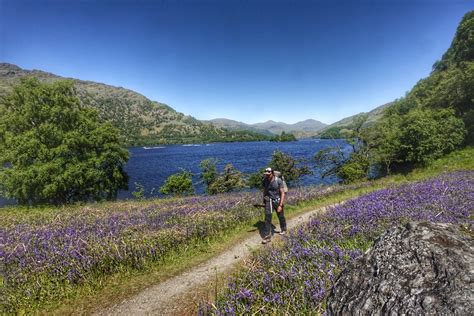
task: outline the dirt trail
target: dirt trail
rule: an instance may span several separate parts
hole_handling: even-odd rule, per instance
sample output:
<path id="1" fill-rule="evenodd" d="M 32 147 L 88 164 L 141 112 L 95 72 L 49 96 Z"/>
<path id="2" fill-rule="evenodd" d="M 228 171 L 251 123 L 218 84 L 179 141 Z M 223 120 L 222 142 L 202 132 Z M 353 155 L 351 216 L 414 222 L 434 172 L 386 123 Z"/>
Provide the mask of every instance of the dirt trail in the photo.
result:
<path id="1" fill-rule="evenodd" d="M 188 302 L 193 293 L 197 292 L 201 289 L 204 288 L 216 278 L 216 273 L 221 273 L 232 270 L 236 264 L 249 255 L 252 249 L 263 246 L 258 230 L 253 236 L 237 244 L 231 248 L 212 259 L 197 266 L 179 275 L 148 288 L 134 297 L 125 300 L 118 304 L 95 315 L 180 315 L 189 314 L 186 310 L 192 302 Z M 288 229 L 293 228 L 307 221 L 312 216 L 319 213 L 324 212 L 326 208 L 320 208 L 315 210 L 307 212 L 294 218 L 287 220 Z"/>

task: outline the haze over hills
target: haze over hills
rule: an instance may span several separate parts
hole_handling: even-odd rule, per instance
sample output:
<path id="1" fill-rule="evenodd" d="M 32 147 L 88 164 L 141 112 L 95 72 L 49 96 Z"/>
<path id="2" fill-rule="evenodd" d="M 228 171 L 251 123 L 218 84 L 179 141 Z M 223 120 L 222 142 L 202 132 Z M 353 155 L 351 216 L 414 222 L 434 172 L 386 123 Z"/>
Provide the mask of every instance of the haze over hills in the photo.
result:
<path id="1" fill-rule="evenodd" d="M 19 82 L 20 78 L 27 76 L 33 76 L 44 82 L 51 82 L 63 79 L 73 80 L 80 98 L 84 105 L 97 108 L 102 119 L 111 121 L 121 132 L 127 145 L 186 143 L 221 141 L 242 141 L 265 140 L 266 136 L 249 131 L 230 131 L 198 120 L 193 117 L 176 111 L 166 104 L 150 100 L 144 96 L 134 91 L 120 87 L 116 87 L 105 84 L 71 78 L 66 78 L 50 73 L 38 70 L 26 70 L 10 63 L 0 63 L 0 95 L 4 95 L 10 91 L 15 83 Z"/>

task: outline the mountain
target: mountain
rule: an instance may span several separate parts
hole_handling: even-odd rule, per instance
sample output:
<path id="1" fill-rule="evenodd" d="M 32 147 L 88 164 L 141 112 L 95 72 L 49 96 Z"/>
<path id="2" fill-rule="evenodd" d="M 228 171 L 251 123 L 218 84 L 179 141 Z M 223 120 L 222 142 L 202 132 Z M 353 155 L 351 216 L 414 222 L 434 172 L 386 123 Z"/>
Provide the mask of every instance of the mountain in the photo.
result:
<path id="1" fill-rule="evenodd" d="M 271 136 L 275 135 L 270 132 L 264 129 L 260 129 L 255 127 L 252 125 L 237 121 L 229 119 L 223 118 L 219 118 L 210 120 L 206 121 L 203 121 L 212 124 L 217 127 L 224 128 L 229 130 L 238 131 L 246 130 L 251 131 L 265 135 Z"/>
<path id="2" fill-rule="evenodd" d="M 280 135 L 282 132 L 294 134 L 297 138 L 302 138 L 314 136 L 320 130 L 327 125 L 314 119 L 310 119 L 293 124 L 289 124 L 281 122 L 277 122 L 270 120 L 262 123 L 248 124 L 245 123 L 227 119 L 220 118 L 207 121 L 216 126 L 232 130 L 249 130 L 268 135 Z"/>
<path id="3" fill-rule="evenodd" d="M 26 76 L 34 76 L 45 82 L 51 82 L 64 79 L 73 80 L 81 101 L 86 105 L 97 109 L 102 119 L 110 121 L 120 130 L 126 145 L 140 145 L 226 141 L 244 141 L 265 140 L 269 137 L 250 131 L 232 131 L 203 122 L 192 117 L 176 111 L 166 104 L 150 100 L 137 92 L 127 89 L 99 83 L 71 78 L 66 78 L 50 73 L 38 70 L 26 70 L 12 64 L 0 63 L 0 96 L 10 92 L 13 85 Z"/>
<path id="4" fill-rule="evenodd" d="M 327 126 L 320 130 L 316 137 L 321 138 L 343 138 L 345 134 L 349 131 L 353 129 L 358 123 L 362 123 L 363 128 L 371 126 L 380 119 L 383 115 L 386 109 L 388 109 L 395 102 L 390 102 L 377 107 L 369 112 L 362 112 L 349 117 L 347 117 L 334 123 Z"/>

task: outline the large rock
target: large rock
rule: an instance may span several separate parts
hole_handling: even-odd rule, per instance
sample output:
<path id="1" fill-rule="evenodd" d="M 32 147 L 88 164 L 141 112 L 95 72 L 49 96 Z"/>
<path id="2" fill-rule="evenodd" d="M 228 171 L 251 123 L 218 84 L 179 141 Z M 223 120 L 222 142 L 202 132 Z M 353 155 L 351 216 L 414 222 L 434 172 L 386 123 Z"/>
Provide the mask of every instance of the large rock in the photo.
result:
<path id="1" fill-rule="evenodd" d="M 377 240 L 372 248 L 364 255 L 349 265 L 340 275 L 328 299 L 327 311 L 329 315 L 370 314 L 445 314 L 474 315 L 474 246 L 472 233 L 467 233 L 454 224 L 424 223 L 412 223 L 390 230 Z"/>

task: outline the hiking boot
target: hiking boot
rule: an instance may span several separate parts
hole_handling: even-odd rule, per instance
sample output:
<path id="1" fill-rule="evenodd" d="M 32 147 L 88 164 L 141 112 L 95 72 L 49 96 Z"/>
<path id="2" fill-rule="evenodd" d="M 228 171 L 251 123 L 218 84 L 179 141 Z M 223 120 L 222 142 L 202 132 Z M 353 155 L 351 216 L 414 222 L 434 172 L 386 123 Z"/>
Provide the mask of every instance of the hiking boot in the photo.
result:
<path id="1" fill-rule="evenodd" d="M 267 238 L 268 239 L 263 239 L 261 243 L 264 244 L 270 243 L 271 241 L 271 239 Z"/>
<path id="2" fill-rule="evenodd" d="M 286 235 L 286 231 L 281 231 L 280 230 L 279 235 Z"/>

